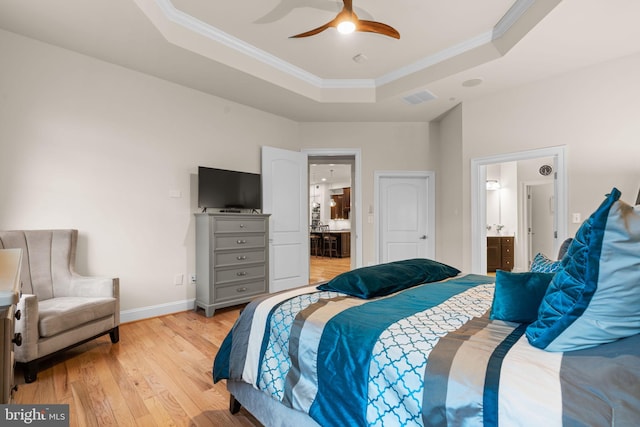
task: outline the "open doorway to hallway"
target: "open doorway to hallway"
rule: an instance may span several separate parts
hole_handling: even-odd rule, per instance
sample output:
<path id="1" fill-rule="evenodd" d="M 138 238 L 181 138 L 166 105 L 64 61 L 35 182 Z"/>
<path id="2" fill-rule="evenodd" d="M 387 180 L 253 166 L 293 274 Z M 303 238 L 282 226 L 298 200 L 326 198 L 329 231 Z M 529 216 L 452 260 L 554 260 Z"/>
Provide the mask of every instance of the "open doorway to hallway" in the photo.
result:
<path id="1" fill-rule="evenodd" d="M 309 155 L 308 159 L 309 167 L 309 213 L 310 283 L 329 280 L 339 274 L 352 268 L 352 254 L 356 249 L 352 243 L 354 239 L 353 225 L 355 205 L 352 198 L 356 191 L 354 187 L 355 159 L 354 155 L 336 156 L 317 156 Z"/>

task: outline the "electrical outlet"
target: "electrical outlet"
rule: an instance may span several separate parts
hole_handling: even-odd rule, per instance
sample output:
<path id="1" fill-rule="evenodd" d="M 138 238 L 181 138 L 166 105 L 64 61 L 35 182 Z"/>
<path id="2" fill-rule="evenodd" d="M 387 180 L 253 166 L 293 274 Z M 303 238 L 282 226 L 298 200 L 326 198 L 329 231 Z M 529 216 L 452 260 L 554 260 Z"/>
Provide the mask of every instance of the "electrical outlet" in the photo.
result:
<path id="1" fill-rule="evenodd" d="M 197 282 L 197 278 L 196 274 L 191 274 L 190 277 L 190 283 L 192 284 L 196 284 Z"/>

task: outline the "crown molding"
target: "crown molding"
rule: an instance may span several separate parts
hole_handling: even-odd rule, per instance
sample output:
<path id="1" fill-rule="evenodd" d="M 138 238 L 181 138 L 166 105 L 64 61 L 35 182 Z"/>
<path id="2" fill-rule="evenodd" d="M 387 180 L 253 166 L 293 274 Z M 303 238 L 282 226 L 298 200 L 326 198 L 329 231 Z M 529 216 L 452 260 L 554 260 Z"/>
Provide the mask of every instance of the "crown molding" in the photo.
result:
<path id="1" fill-rule="evenodd" d="M 423 79 L 423 85 L 435 79 L 423 78 L 428 76 L 430 69 L 452 59 L 462 59 L 454 72 L 458 72 L 464 69 L 495 58 L 494 51 L 480 58 L 476 57 L 465 64 L 464 55 L 488 45 L 505 34 L 526 12 L 537 0 L 517 0 L 494 27 L 476 36 L 374 79 L 325 79 L 292 64 L 251 44 L 237 38 L 176 8 L 171 0 L 134 0 L 167 40 L 174 44 L 201 54 L 212 59 L 321 102 L 334 102 L 338 99 L 344 102 L 347 97 L 357 102 L 375 102 L 380 92 L 378 88 L 392 83 L 403 90 L 419 77 Z M 252 60 L 254 64 L 260 64 L 265 67 L 250 67 L 236 55 L 229 54 L 226 59 L 213 54 L 207 54 L 208 49 L 192 44 L 199 43 L 204 39 L 226 48 L 231 52 Z M 201 36 L 196 41 L 188 37 L 189 33 Z M 352 96 L 344 92 L 353 91 Z M 216 53 L 220 49 L 210 49 Z M 167 21 L 174 25 L 166 25 Z M 162 16 L 157 16 L 158 10 Z"/>
<path id="2" fill-rule="evenodd" d="M 507 12 L 494 27 L 493 32 L 493 40 L 497 39 L 501 37 L 520 19 L 535 2 L 535 0 L 517 0 Z"/>
<path id="3" fill-rule="evenodd" d="M 170 0 L 154 0 L 164 15 L 167 19 L 210 40 L 230 48 L 236 51 L 268 65 L 276 69 L 314 86 L 321 87 L 323 79 L 269 53 L 237 38 L 176 8 Z"/>

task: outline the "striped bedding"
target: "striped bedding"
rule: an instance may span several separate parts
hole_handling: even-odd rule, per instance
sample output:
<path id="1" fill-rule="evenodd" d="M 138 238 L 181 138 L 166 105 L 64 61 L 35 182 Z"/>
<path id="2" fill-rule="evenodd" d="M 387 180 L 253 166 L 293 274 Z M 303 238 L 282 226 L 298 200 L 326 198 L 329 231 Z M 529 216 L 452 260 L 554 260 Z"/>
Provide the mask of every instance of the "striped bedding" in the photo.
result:
<path id="1" fill-rule="evenodd" d="M 420 285 L 389 296 L 368 300 L 353 298 L 336 292 L 320 291 L 312 286 L 271 295 L 254 301 L 246 307 L 216 355 L 213 371 L 214 381 L 229 379 L 247 382 L 286 406 L 306 413 L 322 426 L 394 426 L 485 425 L 489 426 L 634 425 L 640 420 L 640 337 L 636 336 L 591 349 L 567 353 L 552 353 L 530 347 L 524 336 L 524 325 L 489 320 L 487 314 L 493 298 L 493 278 L 476 275 L 460 275 L 444 281 Z"/>

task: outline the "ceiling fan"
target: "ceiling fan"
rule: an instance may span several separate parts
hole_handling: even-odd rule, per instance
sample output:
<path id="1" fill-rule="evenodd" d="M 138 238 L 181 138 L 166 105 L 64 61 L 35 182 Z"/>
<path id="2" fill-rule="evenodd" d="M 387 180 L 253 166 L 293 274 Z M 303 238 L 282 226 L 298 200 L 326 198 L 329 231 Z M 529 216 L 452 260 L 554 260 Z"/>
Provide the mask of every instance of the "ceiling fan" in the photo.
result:
<path id="1" fill-rule="evenodd" d="M 343 0 L 344 5 L 342 10 L 338 13 L 334 19 L 319 27 L 290 37 L 291 38 L 299 38 L 313 36 L 331 27 L 335 27 L 340 33 L 347 34 L 355 31 L 360 32 L 368 32 L 375 33 L 398 39 L 400 39 L 400 35 L 398 31 L 392 27 L 383 23 L 372 21 L 359 19 L 353 10 L 352 4 L 352 0 Z"/>

